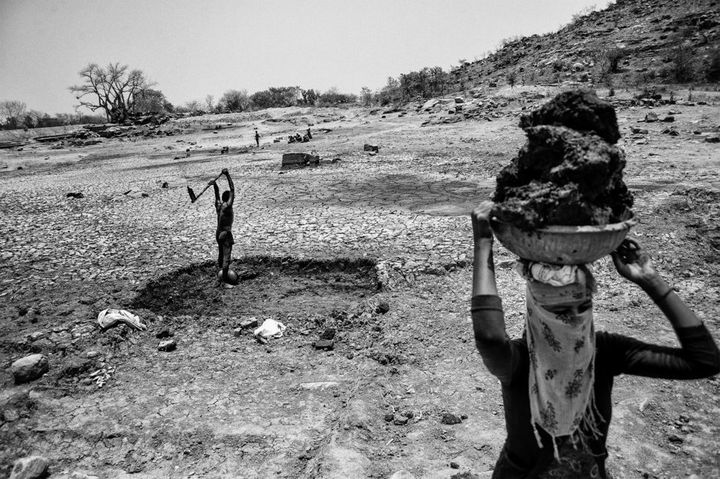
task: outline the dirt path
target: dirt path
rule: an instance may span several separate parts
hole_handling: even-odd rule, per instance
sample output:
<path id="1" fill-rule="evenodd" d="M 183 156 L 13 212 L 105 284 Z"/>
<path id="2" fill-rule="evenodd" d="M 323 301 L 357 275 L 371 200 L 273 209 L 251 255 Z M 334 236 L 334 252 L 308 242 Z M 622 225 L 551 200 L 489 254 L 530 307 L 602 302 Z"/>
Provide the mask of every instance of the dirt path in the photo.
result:
<path id="1" fill-rule="evenodd" d="M 50 357 L 51 372 L 30 384 L 15 386 L 7 369 L 0 372 L 0 442 L 0 470 L 7 474 L 15 459 L 35 452 L 51 459 L 53 477 L 387 477 L 403 469 L 419 478 L 488 477 L 504 440 L 504 421 L 498 383 L 484 368 L 472 342 L 468 311 L 471 244 L 467 211 L 494 189 L 494 176 L 525 141 L 516 117 L 528 103 L 509 101 L 498 119 L 421 126 L 430 116 L 412 111 L 374 114 L 364 110 L 273 111 L 269 116 L 207 118 L 180 121 L 171 137 L 114 139 L 83 148 L 48 149 L 47 145 L 0 152 L 0 222 L 0 361 L 4 366 L 33 351 Z M 649 108 L 618 108 L 627 160 L 626 179 L 636 198 L 636 238 L 652 252 L 660 269 L 718 338 L 720 157 L 717 146 L 703 139 L 718 132 L 718 105 L 674 105 L 655 109 L 661 115 L 674 111 L 676 136 L 664 132 L 668 124 L 640 123 Z M 717 378 L 683 383 L 621 376 L 616 384 L 609 464 L 619 477 L 716 477 L 720 472 L 720 382 Z M 674 345 L 673 331 L 648 299 L 619 279 L 607 259 L 595 266 L 601 289 L 596 299 L 598 328 Z M 229 167 L 238 189 L 234 235 L 236 265 L 248 278 L 234 290 L 218 287 L 211 263 L 216 254 L 211 196 L 191 205 L 185 187 L 201 188 L 221 167 Z M 498 276 L 511 337 L 522 332 L 522 293 L 510 253 L 498 247 Z M 121 327 L 103 333 L 93 325 L 99 310 L 116 306 L 136 311 L 150 327 L 146 332 L 134 332 Z M 278 319 L 289 327 L 282 338 L 260 345 L 240 323 L 252 317 Z M 318 168 L 280 171 L 282 151 L 316 151 L 324 160 Z M 314 141 L 294 147 L 271 139 L 304 127 L 303 120 L 314 123 Z M 158 352 L 159 336 L 170 333 L 177 343 L 175 352 Z M 334 329 L 334 349 L 315 350 L 313 342 Z M 263 130 L 263 149 L 248 148 L 255 126 Z M 381 146 L 375 157 L 362 151 L 364 142 Z M 457 424 L 444 424 L 445 413 L 463 419 Z M 67 192 L 82 192 L 85 198 L 68 198 Z M 231 154 L 218 153 L 227 144 Z"/>

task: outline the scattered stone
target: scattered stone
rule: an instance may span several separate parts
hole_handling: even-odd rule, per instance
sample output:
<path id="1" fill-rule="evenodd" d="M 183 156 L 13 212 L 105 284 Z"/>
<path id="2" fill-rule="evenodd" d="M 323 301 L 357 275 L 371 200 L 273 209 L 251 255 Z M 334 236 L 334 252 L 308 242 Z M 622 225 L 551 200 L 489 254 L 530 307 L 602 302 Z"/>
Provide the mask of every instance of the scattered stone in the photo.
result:
<path id="1" fill-rule="evenodd" d="M 169 186 L 168 182 L 164 182 L 161 184 L 161 188 L 165 189 L 169 188 Z"/>
<path id="2" fill-rule="evenodd" d="M 175 334 L 168 328 L 164 328 L 155 334 L 156 338 L 161 339 L 171 337 Z"/>
<path id="3" fill-rule="evenodd" d="M 415 479 L 415 476 L 413 475 L 409 472 L 405 470 L 401 470 L 392 474 L 389 478 L 390 479 Z"/>
<path id="4" fill-rule="evenodd" d="M 673 122 L 675 121 L 675 117 L 671 115 L 667 115 L 669 116 L 665 116 L 662 120 L 662 122 Z"/>
<path id="5" fill-rule="evenodd" d="M 460 465 L 456 462 L 452 461 L 454 462 L 450 462 L 450 464 L 449 464 L 452 469 L 459 469 L 460 467 Z"/>
<path id="6" fill-rule="evenodd" d="M 39 378 L 49 370 L 49 365 L 48 358 L 42 354 L 33 354 L 20 359 L 11 364 L 11 370 L 16 384 L 20 384 L 32 381 Z"/>
<path id="7" fill-rule="evenodd" d="M 386 413 L 384 416 L 384 420 L 387 422 L 391 422 L 393 421 L 395 416 L 394 415 L 393 413 Z"/>
<path id="8" fill-rule="evenodd" d="M 425 102 L 420 109 L 422 111 L 427 111 L 431 109 L 439 103 L 440 102 L 436 99 L 430 99 Z"/>
<path id="9" fill-rule="evenodd" d="M 254 317 L 251 317 L 240 322 L 240 323 L 239 327 L 243 329 L 254 328 L 258 327 L 259 323 L 258 319 Z"/>
<path id="10" fill-rule="evenodd" d="M 243 333 L 243 328 L 239 327 L 233 329 L 233 335 L 236 337 L 240 337 Z"/>
<path id="11" fill-rule="evenodd" d="M 73 377 L 81 374 L 91 369 L 93 365 L 93 361 L 87 358 L 72 357 L 68 360 L 66 360 L 60 372 L 60 377 Z"/>
<path id="12" fill-rule="evenodd" d="M 335 337 L 336 333 L 336 329 L 332 328 L 326 328 L 320 335 L 320 339 L 323 340 L 333 340 Z"/>
<path id="13" fill-rule="evenodd" d="M 177 345 L 175 341 L 173 340 L 167 340 L 160 342 L 157 349 L 160 351 L 169 352 L 173 351 L 175 350 Z"/>
<path id="14" fill-rule="evenodd" d="M 707 136 L 704 141 L 710 143 L 720 143 L 720 136 Z"/>
<path id="15" fill-rule="evenodd" d="M 376 313 L 382 314 L 386 314 L 389 311 L 390 307 L 388 303 L 384 301 L 382 301 L 377 305 L 376 309 Z"/>
<path id="16" fill-rule="evenodd" d="M 24 458 L 18 459 L 15 463 L 9 479 L 37 479 L 44 478 L 48 476 L 49 461 L 44 456 L 32 456 Z"/>
<path id="17" fill-rule="evenodd" d="M 41 339 L 45 337 L 46 333 L 42 331 L 38 331 L 31 333 L 28 337 L 29 340 L 33 342 Z"/>
<path id="18" fill-rule="evenodd" d="M 676 443 L 680 443 L 684 442 L 684 439 L 676 434 L 671 434 L 669 435 L 668 436 L 668 440 L 671 442 Z"/>
<path id="19" fill-rule="evenodd" d="M 0 411 L 1 415 L 5 422 L 12 422 L 16 421 L 20 418 L 20 414 L 19 413 L 16 409 L 10 408 L 5 408 L 4 410 Z"/>
<path id="20" fill-rule="evenodd" d="M 334 349 L 334 341 L 321 339 L 322 340 L 315 341 L 312 346 L 316 349 L 321 350 L 325 350 L 329 351 Z"/>
<path id="21" fill-rule="evenodd" d="M 341 159 L 339 158 L 335 158 L 331 160 L 331 163 L 337 163 L 341 161 Z"/>
<path id="22" fill-rule="evenodd" d="M 450 479 L 481 479 L 480 476 L 475 474 L 468 471 L 460 473 L 458 473 L 451 476 L 450 475 Z M 487 476 L 483 475 L 483 477 L 487 477 L 488 478 L 491 476 Z"/>
<path id="23" fill-rule="evenodd" d="M 657 114 L 653 112 L 648 112 L 650 113 L 647 113 L 644 119 L 644 121 L 649 123 L 652 122 L 657 122 L 658 120 L 659 119 Z"/>
<path id="24" fill-rule="evenodd" d="M 71 198 L 81 199 L 84 198 L 84 194 L 80 192 L 70 192 L 66 194 L 66 197 Z"/>
<path id="25" fill-rule="evenodd" d="M 364 144 L 363 150 L 366 152 L 370 152 L 377 153 L 379 152 L 379 147 L 378 145 Z"/>
<path id="26" fill-rule="evenodd" d="M 220 152 L 221 155 L 229 153 L 229 147 L 227 146 L 223 146 Z"/>
<path id="27" fill-rule="evenodd" d="M 679 132 L 676 129 L 672 128 L 667 128 L 662 131 L 662 134 L 666 134 L 672 136 L 679 136 Z"/>
<path id="28" fill-rule="evenodd" d="M 646 129 L 644 129 L 635 127 L 631 127 L 631 130 L 633 134 L 647 134 L 650 132 Z"/>
<path id="29" fill-rule="evenodd" d="M 449 425 L 453 425 L 462 423 L 462 422 L 461 418 L 453 414 L 449 413 L 444 413 L 442 417 L 441 422 L 443 424 Z"/>
<path id="30" fill-rule="evenodd" d="M 405 425 L 408 423 L 409 419 L 409 418 L 402 416 L 395 416 L 393 422 L 394 425 Z"/>

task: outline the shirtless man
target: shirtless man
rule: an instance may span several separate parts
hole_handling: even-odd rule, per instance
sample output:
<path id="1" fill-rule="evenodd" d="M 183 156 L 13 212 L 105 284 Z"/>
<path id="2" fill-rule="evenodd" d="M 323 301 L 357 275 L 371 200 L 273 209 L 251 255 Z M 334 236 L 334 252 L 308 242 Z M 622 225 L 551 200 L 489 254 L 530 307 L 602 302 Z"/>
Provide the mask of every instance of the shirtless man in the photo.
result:
<path id="1" fill-rule="evenodd" d="M 222 278 L 225 283 L 231 283 L 228 273 L 231 259 L 232 245 L 235 243 L 232 235 L 232 225 L 234 218 L 233 208 L 234 196 L 235 196 L 233 183 L 227 169 L 223 169 L 221 173 L 226 176 L 230 190 L 224 191 L 221 198 L 218 186 L 215 179 L 208 183 L 213 186 L 215 194 L 215 205 L 217 216 L 217 224 L 216 237 L 218 245 L 218 267 L 222 269 Z"/>

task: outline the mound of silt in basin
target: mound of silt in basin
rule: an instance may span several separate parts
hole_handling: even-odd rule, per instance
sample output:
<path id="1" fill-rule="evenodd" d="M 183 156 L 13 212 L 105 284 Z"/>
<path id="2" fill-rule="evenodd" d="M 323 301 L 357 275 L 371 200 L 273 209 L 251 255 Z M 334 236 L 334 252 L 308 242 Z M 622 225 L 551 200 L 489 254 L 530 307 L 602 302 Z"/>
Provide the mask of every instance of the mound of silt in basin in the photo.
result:
<path id="1" fill-rule="evenodd" d="M 538 110 L 522 117 L 520 123 L 529 139 L 516 156 L 498 175 L 494 198 L 495 206 L 492 213 L 500 220 L 530 230 L 550 225 L 602 225 L 621 221 L 630 217 L 633 199 L 623 180 L 623 170 L 626 164 L 624 152 L 615 145 L 620 136 L 615 112 L 611 105 L 599 99 L 593 92 L 580 90 L 561 93 Z"/>

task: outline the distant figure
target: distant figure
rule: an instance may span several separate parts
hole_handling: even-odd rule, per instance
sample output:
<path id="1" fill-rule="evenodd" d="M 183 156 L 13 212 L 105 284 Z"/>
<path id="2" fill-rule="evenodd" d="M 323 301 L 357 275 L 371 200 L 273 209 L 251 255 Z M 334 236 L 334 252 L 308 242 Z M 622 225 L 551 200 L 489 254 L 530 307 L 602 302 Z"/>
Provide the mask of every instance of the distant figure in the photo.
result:
<path id="1" fill-rule="evenodd" d="M 312 139 L 312 136 L 311 131 L 309 126 L 307 129 L 306 136 L 309 138 L 307 139 Z"/>
<path id="2" fill-rule="evenodd" d="M 224 191 L 221 198 L 218 186 L 215 180 L 208 182 L 213 186 L 215 194 L 215 207 L 217 215 L 217 223 L 216 238 L 218 245 L 218 266 L 222 271 L 222 278 L 225 283 L 231 283 L 228 273 L 231 259 L 232 246 L 234 243 L 232 232 L 232 226 L 234 218 L 233 208 L 234 196 L 235 196 L 233 183 L 227 169 L 223 169 L 222 172 L 226 177 L 229 187 L 229 191 Z"/>
<path id="3" fill-rule="evenodd" d="M 259 142 L 260 138 L 260 135 L 256 128 L 255 133 L 255 139 L 257 147 L 259 148 L 260 144 Z"/>

